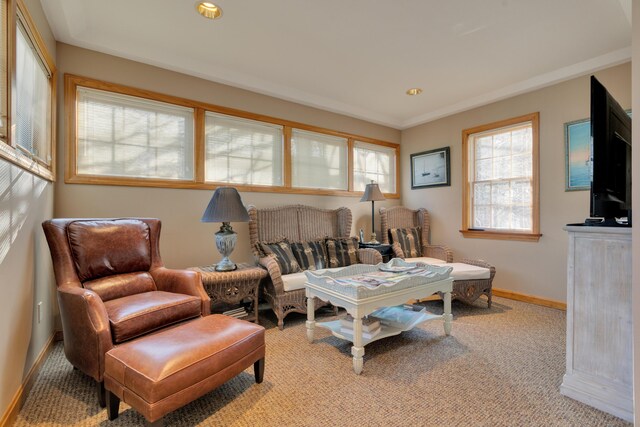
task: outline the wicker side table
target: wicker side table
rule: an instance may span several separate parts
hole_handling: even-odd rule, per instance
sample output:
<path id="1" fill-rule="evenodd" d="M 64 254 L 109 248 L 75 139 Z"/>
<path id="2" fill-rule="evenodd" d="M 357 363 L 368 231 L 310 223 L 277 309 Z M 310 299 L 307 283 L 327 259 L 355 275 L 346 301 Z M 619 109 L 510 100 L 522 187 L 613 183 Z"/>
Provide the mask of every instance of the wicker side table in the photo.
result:
<path id="1" fill-rule="evenodd" d="M 258 324 L 258 307 L 259 285 L 261 280 L 267 276 L 267 271 L 260 267 L 254 266 L 247 264 L 237 264 L 237 270 L 226 272 L 221 272 L 215 271 L 215 265 L 203 267 L 192 267 L 190 269 L 201 273 L 204 287 L 211 300 L 212 305 L 217 302 L 223 302 L 229 304 L 240 304 L 244 298 L 251 298 L 254 318 L 250 320 Z"/>

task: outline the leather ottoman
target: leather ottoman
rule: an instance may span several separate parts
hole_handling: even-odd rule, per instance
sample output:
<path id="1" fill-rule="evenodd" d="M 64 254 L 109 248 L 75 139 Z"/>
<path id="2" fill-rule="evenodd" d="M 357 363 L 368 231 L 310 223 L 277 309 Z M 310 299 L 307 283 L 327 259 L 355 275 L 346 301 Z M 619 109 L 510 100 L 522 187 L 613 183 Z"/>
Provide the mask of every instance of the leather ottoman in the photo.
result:
<path id="1" fill-rule="evenodd" d="M 263 378 L 265 350 L 264 327 L 223 315 L 211 315 L 122 344 L 106 353 L 105 358 L 104 383 L 107 391 L 107 408 L 110 421 L 117 418 L 120 400 L 128 404 L 142 414 L 150 425 L 162 425 L 162 417 L 209 392 L 254 364 L 255 381 L 260 384 Z"/>

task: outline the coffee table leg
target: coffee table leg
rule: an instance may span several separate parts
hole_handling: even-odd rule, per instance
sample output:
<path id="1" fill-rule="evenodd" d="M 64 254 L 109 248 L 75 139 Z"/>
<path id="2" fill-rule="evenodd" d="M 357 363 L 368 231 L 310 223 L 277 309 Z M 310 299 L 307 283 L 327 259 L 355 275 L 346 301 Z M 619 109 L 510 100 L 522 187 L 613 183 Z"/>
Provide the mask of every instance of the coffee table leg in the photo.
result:
<path id="1" fill-rule="evenodd" d="M 446 335 L 450 335 L 452 326 L 452 322 L 451 305 L 451 293 L 447 291 L 444 295 L 444 312 L 443 316 L 444 320 L 444 330 Z"/>
<path id="2" fill-rule="evenodd" d="M 309 342 L 313 344 L 314 337 L 315 319 L 315 315 L 314 298 L 308 295 L 307 300 L 307 322 L 306 320 L 307 337 Z"/>
<path id="3" fill-rule="evenodd" d="M 354 315 L 353 326 L 353 345 L 352 349 L 353 361 L 353 369 L 356 374 L 360 374 L 363 369 L 363 364 L 364 348 L 362 344 L 363 339 L 362 336 L 362 318 L 356 318 Z"/>

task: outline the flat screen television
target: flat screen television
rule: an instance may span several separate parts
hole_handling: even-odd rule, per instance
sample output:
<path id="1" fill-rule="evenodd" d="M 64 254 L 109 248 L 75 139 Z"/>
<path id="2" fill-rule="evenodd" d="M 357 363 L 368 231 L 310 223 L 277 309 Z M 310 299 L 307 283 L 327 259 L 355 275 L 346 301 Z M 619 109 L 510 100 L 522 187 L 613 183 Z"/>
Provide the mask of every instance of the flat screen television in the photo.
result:
<path id="1" fill-rule="evenodd" d="M 592 164 L 590 210 L 591 218 L 586 221 L 594 225 L 607 226 L 631 226 L 631 188 L 632 166 L 631 149 L 632 121 L 627 113 L 593 75 L 591 81 L 591 142 Z"/>

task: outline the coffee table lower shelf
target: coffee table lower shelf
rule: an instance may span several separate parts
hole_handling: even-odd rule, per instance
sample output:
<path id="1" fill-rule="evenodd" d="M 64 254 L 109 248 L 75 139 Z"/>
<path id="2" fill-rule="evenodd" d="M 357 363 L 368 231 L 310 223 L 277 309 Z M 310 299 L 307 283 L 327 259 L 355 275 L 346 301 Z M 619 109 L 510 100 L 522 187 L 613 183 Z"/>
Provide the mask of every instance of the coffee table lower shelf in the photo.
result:
<path id="1" fill-rule="evenodd" d="M 380 319 L 381 325 L 381 331 L 373 337 L 370 338 L 362 337 L 362 345 L 365 346 L 370 343 L 384 338 L 400 334 L 402 332 L 410 330 L 421 324 L 431 320 L 442 320 L 443 316 L 430 313 L 424 310 L 418 312 L 413 310 L 403 308 L 402 306 L 385 307 L 369 315 Z M 334 336 L 354 343 L 353 335 L 342 330 L 343 324 L 340 320 L 325 322 L 316 322 L 316 326 L 330 330 Z M 403 317 L 402 321 L 398 321 L 399 317 Z"/>

